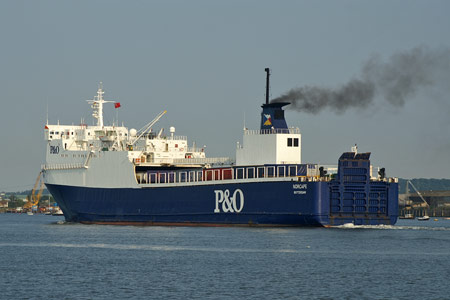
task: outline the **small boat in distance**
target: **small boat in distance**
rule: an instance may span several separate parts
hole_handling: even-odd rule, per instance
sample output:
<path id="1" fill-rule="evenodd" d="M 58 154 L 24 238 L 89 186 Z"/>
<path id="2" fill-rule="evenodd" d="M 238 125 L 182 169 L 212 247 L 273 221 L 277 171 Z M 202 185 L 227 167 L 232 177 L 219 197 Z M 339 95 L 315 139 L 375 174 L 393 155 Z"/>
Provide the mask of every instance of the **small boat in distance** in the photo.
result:
<path id="1" fill-rule="evenodd" d="M 55 211 L 51 214 L 54 216 L 63 216 L 63 213 L 61 209 L 59 208 L 57 208 L 56 211 Z"/>
<path id="2" fill-rule="evenodd" d="M 404 215 L 399 217 L 399 219 L 415 219 L 414 215 L 411 213 L 405 213 Z"/>
<path id="3" fill-rule="evenodd" d="M 426 214 L 424 216 L 417 218 L 417 220 L 422 221 L 427 221 L 431 218 Z"/>

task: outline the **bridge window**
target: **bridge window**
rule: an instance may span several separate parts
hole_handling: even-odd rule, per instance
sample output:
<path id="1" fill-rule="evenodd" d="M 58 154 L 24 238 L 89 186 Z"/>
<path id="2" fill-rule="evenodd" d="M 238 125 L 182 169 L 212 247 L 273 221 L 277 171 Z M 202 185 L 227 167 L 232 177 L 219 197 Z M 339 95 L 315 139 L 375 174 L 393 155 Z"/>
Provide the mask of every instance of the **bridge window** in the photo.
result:
<path id="1" fill-rule="evenodd" d="M 189 182 L 195 182 L 195 171 L 189 171 Z"/>
<path id="2" fill-rule="evenodd" d="M 213 172 L 212 170 L 208 170 L 204 173 L 206 173 L 205 175 L 205 179 L 206 181 L 210 181 L 213 180 Z"/>
<path id="3" fill-rule="evenodd" d="M 150 179 L 149 183 L 157 183 L 157 174 L 155 173 L 150 173 L 149 176 L 150 174 Z"/>
<path id="4" fill-rule="evenodd" d="M 298 138 L 294 138 L 294 147 L 298 147 L 299 145 L 299 139 Z"/>
<path id="5" fill-rule="evenodd" d="M 264 167 L 259 167 L 258 166 L 257 171 L 258 178 L 264 178 Z"/>
<path id="6" fill-rule="evenodd" d="M 295 176 L 297 175 L 296 166 L 289 166 L 289 176 Z"/>
<path id="7" fill-rule="evenodd" d="M 247 178 L 254 178 L 255 176 L 255 168 L 248 168 L 247 171 Z"/>
<path id="8" fill-rule="evenodd" d="M 175 181 L 175 174 L 174 172 L 170 172 L 168 175 L 168 182 L 170 183 L 174 183 Z"/>
<path id="9" fill-rule="evenodd" d="M 284 177 L 285 175 L 285 166 L 278 166 L 278 177 Z"/>
<path id="10" fill-rule="evenodd" d="M 270 177 L 274 177 L 275 175 L 275 167 L 273 166 L 269 167 L 267 167 L 267 176 Z"/>
<path id="11" fill-rule="evenodd" d="M 182 172 L 180 173 L 179 174 L 179 182 L 186 182 L 186 176 L 187 178 L 186 174 L 187 176 L 186 172 Z"/>
<path id="12" fill-rule="evenodd" d="M 240 168 L 236 170 L 236 179 L 244 179 L 244 169 L 242 168 Z"/>
<path id="13" fill-rule="evenodd" d="M 222 180 L 231 179 L 233 179 L 232 169 L 226 169 L 222 170 Z"/>
<path id="14" fill-rule="evenodd" d="M 159 176 L 159 183 L 166 183 L 166 173 L 160 173 Z"/>
<path id="15" fill-rule="evenodd" d="M 287 145 L 288 147 L 292 147 L 293 143 L 293 139 L 292 138 L 288 138 L 287 141 Z"/>

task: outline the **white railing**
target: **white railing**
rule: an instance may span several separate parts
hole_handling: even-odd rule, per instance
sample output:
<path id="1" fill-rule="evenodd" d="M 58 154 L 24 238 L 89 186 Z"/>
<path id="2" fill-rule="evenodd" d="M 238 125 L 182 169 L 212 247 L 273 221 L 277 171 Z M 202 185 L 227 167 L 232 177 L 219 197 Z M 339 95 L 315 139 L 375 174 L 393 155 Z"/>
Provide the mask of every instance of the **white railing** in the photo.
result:
<path id="1" fill-rule="evenodd" d="M 285 129 L 269 129 L 251 130 L 247 130 L 249 129 L 244 130 L 244 135 L 254 135 L 273 134 L 300 134 L 300 129 L 298 128 L 289 128 Z"/>
<path id="2" fill-rule="evenodd" d="M 183 141 L 187 141 L 187 136 L 164 136 L 166 135 L 158 137 L 158 135 L 156 135 L 153 133 L 151 134 L 144 134 L 142 138 L 141 136 L 141 139 L 160 140 L 170 140 Z"/>
<path id="3" fill-rule="evenodd" d="M 186 152 L 191 153 L 195 152 L 199 153 L 200 152 L 204 152 L 204 148 L 194 147 L 186 147 Z"/>
<path id="4" fill-rule="evenodd" d="M 233 162 L 233 160 L 228 157 L 215 157 L 213 158 L 189 158 L 173 159 L 173 163 L 176 164 L 228 164 Z"/>
<path id="5" fill-rule="evenodd" d="M 74 163 L 70 164 L 47 164 L 41 165 L 41 169 L 44 170 L 62 170 L 73 169 L 77 169 L 88 168 L 82 163 Z"/>
<path id="6" fill-rule="evenodd" d="M 297 173 L 299 171 L 298 166 L 294 165 L 278 166 L 265 166 L 243 167 L 212 168 L 208 169 L 184 171 L 167 171 L 159 172 L 155 170 L 144 172 L 140 172 L 136 173 L 136 179 L 138 184 L 160 184 L 183 183 L 208 182 L 215 181 L 241 180 L 244 181 L 259 179 L 274 180 L 285 178 L 290 178 L 302 182 L 329 181 L 330 177 L 324 177 L 320 178 L 315 172 L 308 172 L 303 176 L 298 176 Z"/>
<path id="7" fill-rule="evenodd" d="M 187 136 L 171 136 L 167 137 L 167 140 L 178 140 L 187 141 Z"/>

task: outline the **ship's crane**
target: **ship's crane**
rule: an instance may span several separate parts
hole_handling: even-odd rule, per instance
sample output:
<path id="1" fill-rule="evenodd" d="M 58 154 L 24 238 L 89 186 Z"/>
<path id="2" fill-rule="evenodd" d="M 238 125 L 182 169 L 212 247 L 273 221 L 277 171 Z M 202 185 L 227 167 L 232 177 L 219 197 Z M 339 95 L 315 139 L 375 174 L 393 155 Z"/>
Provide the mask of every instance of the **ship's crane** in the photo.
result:
<path id="1" fill-rule="evenodd" d="M 37 178 L 31 193 L 31 199 L 22 207 L 25 209 L 30 209 L 34 206 L 36 206 L 38 205 L 43 192 L 45 186 L 44 183 L 42 176 L 42 172 L 40 172 Z M 36 191 L 39 185 L 40 182 L 40 185 L 39 190 L 36 195 Z"/>
<path id="2" fill-rule="evenodd" d="M 154 119 L 139 130 L 140 134 L 130 145 L 131 147 L 137 141 L 146 133 L 150 131 L 152 126 L 161 119 L 162 116 L 168 112 L 165 110 L 158 114 Z"/>

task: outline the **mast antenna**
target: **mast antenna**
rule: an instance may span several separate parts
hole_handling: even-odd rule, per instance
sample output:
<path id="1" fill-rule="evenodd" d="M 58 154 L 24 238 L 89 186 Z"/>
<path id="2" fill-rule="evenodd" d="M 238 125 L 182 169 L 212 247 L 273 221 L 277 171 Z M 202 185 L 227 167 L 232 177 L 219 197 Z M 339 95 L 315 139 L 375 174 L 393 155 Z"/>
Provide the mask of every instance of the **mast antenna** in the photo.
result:
<path id="1" fill-rule="evenodd" d="M 87 100 L 87 102 L 92 105 L 91 106 L 93 110 L 93 112 L 92 116 L 97 119 L 97 126 L 102 127 L 102 129 L 104 125 L 103 120 L 103 104 L 106 103 L 114 103 L 114 101 L 105 101 L 103 98 L 103 94 L 105 93 L 103 90 L 103 85 L 100 81 L 99 86 L 97 92 L 97 96 L 95 96 L 93 100 Z"/>
<path id="2" fill-rule="evenodd" d="M 266 104 L 269 104 L 269 97 L 270 81 L 269 83 L 270 79 L 270 70 L 269 68 L 265 68 L 266 76 Z"/>
<path id="3" fill-rule="evenodd" d="M 49 123 L 49 119 L 48 115 L 49 117 L 48 104 L 48 96 L 47 98 L 47 102 L 46 105 L 47 103 L 46 107 L 47 105 L 46 110 L 46 125 L 50 124 Z"/>

